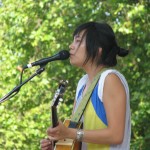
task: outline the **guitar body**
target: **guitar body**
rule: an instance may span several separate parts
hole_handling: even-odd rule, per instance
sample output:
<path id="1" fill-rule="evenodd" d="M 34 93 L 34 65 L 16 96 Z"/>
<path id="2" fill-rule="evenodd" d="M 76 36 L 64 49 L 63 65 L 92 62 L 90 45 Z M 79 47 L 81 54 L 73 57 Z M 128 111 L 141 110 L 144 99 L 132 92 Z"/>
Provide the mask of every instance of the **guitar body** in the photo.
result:
<path id="1" fill-rule="evenodd" d="M 65 139 L 63 140 L 59 140 L 56 144 L 55 142 L 55 146 L 54 150 L 80 150 L 81 148 L 81 142 L 77 142 L 76 140 L 69 139 Z M 65 126 L 68 127 L 70 123 L 70 120 L 65 120 L 64 123 Z M 78 125 L 79 128 L 81 125 Z"/>

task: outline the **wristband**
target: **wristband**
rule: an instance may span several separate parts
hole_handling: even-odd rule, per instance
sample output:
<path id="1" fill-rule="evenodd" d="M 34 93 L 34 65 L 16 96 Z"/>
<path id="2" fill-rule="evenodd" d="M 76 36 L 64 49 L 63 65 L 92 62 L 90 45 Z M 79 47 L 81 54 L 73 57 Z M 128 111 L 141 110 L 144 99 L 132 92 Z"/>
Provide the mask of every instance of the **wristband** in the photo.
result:
<path id="1" fill-rule="evenodd" d="M 76 139 L 78 141 L 82 141 L 84 135 L 84 131 L 80 129 L 77 130 Z"/>

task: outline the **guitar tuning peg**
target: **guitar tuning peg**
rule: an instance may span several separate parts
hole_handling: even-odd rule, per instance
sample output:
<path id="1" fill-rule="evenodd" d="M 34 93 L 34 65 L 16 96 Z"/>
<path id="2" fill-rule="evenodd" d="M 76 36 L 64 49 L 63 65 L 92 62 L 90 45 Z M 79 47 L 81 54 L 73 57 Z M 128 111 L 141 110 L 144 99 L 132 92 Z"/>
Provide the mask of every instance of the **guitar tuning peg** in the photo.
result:
<path id="1" fill-rule="evenodd" d="M 59 102 L 63 102 L 63 98 L 59 98 Z"/>
<path id="2" fill-rule="evenodd" d="M 68 80 L 60 80 L 59 85 L 62 85 L 66 87 L 68 84 L 69 83 Z"/>

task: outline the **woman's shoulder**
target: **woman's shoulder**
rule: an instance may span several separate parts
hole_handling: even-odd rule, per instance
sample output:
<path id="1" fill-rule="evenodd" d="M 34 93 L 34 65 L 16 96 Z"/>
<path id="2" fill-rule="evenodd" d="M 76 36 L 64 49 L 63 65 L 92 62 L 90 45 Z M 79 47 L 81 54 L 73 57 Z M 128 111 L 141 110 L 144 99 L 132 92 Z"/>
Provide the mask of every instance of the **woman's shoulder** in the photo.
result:
<path id="1" fill-rule="evenodd" d="M 112 80 L 116 78 L 120 78 L 119 79 L 127 91 L 128 91 L 128 85 L 126 80 L 123 74 L 119 71 L 115 69 L 108 69 L 104 71 L 103 71 L 98 82 L 98 94 L 100 99 L 102 99 L 103 91 L 104 84 L 106 80 L 106 76 L 107 77 L 109 77 L 107 79 Z"/>
<path id="2" fill-rule="evenodd" d="M 115 69 L 106 69 L 108 70 L 103 71 L 99 80 L 99 84 L 100 83 L 103 81 L 105 81 L 105 79 L 109 74 L 112 78 L 113 77 L 117 76 L 121 81 L 125 80 L 124 81 L 126 80 L 123 74 L 119 71 Z"/>

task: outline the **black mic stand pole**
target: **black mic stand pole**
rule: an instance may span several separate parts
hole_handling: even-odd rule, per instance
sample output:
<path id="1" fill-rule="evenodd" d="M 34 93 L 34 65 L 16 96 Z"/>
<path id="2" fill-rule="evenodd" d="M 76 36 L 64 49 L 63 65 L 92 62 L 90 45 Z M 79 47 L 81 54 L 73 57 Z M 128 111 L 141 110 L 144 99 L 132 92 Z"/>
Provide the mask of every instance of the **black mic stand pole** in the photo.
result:
<path id="1" fill-rule="evenodd" d="M 14 89 L 7 94 L 2 98 L 0 99 L 0 103 L 1 103 L 9 99 L 9 98 L 13 93 L 18 92 L 19 92 L 20 88 L 26 83 L 31 80 L 31 79 L 37 75 L 41 74 L 45 69 L 44 66 L 46 65 L 44 65 L 40 66 L 40 68 L 38 70 L 37 69 L 35 73 L 22 83 L 14 88 Z M 18 93 L 16 93 L 16 94 L 17 94 Z"/>

